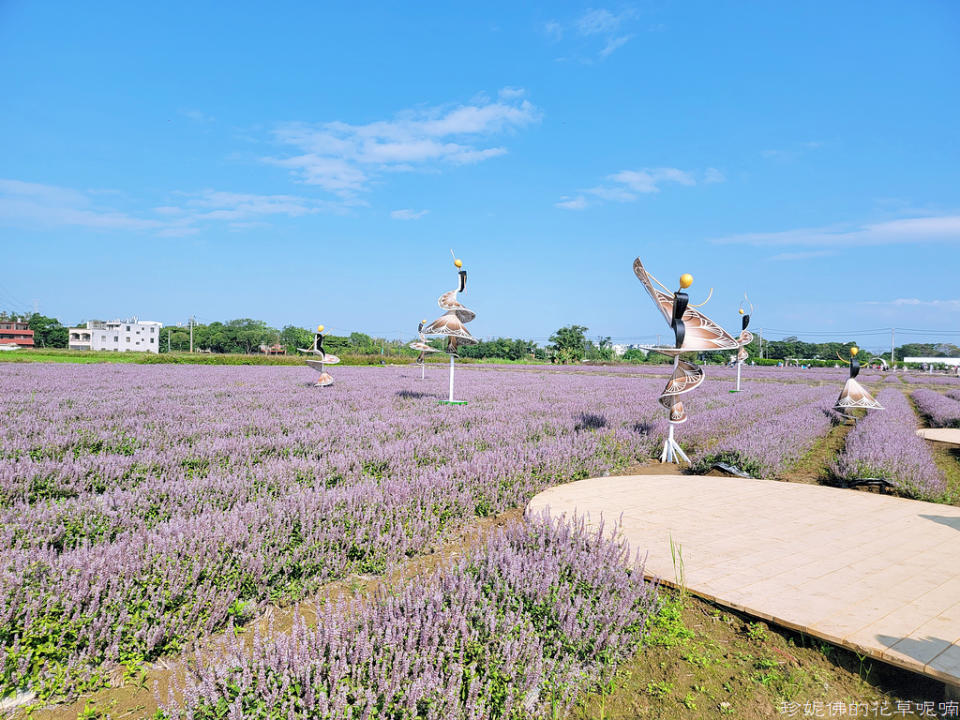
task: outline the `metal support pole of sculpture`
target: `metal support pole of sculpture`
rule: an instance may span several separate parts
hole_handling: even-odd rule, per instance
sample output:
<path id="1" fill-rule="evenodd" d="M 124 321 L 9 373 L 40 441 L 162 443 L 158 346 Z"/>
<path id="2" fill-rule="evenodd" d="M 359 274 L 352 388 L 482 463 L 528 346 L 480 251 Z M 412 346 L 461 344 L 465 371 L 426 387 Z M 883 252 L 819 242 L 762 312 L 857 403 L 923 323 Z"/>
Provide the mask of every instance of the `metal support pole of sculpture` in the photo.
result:
<path id="1" fill-rule="evenodd" d="M 709 300 L 713 290 L 701 305 L 689 306 L 689 295 L 683 291 L 693 283 L 691 274 L 683 274 L 680 279 L 680 289 L 673 293 L 645 270 L 639 257 L 634 262 L 634 271 L 674 332 L 675 342 L 673 346 L 644 346 L 649 350 L 674 357 L 673 372 L 659 399 L 660 404 L 669 410 L 669 431 L 660 458 L 662 462 L 678 463 L 682 460 L 689 463 L 689 459 L 675 439 L 674 428 L 687 420 L 681 396 L 699 386 L 704 378 L 703 370 L 692 362 L 679 358 L 682 353 L 721 351 L 739 349 L 739 341 L 697 310 Z"/>
<path id="2" fill-rule="evenodd" d="M 449 399 L 439 403 L 449 405 L 467 405 L 467 400 L 454 400 L 454 366 L 459 344 L 475 344 L 479 342 L 470 334 L 465 325 L 476 317 L 475 313 L 464 306 L 457 300 L 458 293 L 465 292 L 467 273 L 461 260 L 456 257 L 451 250 L 458 273 L 458 287 L 443 294 L 438 300 L 438 305 L 447 312 L 422 330 L 423 335 L 447 337 L 447 347 L 445 351 L 450 357 Z"/>
<path id="3" fill-rule="evenodd" d="M 312 346 L 308 349 L 304 348 L 296 348 L 301 352 L 318 356 L 318 360 L 306 360 L 306 364 L 320 374 L 314 385 L 318 387 L 327 387 L 332 386 L 334 382 L 333 378 L 325 369 L 325 365 L 332 365 L 340 362 L 339 358 L 334 355 L 326 353 L 323 348 L 323 337 L 324 325 L 318 325 Z"/>
<path id="4" fill-rule="evenodd" d="M 660 459 L 660 463 L 669 463 L 678 464 L 681 460 L 689 464 L 690 461 L 688 457 L 679 445 L 674 439 L 674 425 L 671 423 L 669 427 L 668 437 L 665 443 Z"/>
<path id="5" fill-rule="evenodd" d="M 448 402 L 453 405 L 454 401 L 454 369 L 455 365 L 454 360 L 454 356 L 452 353 L 449 358 L 450 362 L 449 373 L 449 393 Z"/>

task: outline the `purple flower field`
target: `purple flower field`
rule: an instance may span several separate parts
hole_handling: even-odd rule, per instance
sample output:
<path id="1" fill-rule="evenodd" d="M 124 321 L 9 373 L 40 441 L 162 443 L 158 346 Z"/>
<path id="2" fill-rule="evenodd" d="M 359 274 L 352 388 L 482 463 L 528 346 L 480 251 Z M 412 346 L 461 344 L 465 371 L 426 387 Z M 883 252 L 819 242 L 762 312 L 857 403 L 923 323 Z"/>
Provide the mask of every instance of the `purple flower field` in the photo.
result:
<path id="1" fill-rule="evenodd" d="M 260 718 L 315 718 L 403 717 L 484 719 L 495 717 L 554 718 L 567 709 L 580 692 L 611 676 L 618 663 L 636 650 L 657 603 L 655 588 L 642 580 L 642 572 L 627 569 L 627 548 L 575 527 L 538 518 L 527 525 L 515 525 L 430 578 L 395 595 L 379 595 L 374 603 L 318 606 L 316 628 L 309 628 L 300 620 L 290 632 L 271 641 L 256 637 L 252 654 L 237 641 L 202 662 L 165 708 L 167 717 L 197 719 L 229 717 Z"/>
<path id="2" fill-rule="evenodd" d="M 950 386 L 960 386 L 960 377 L 950 375 L 922 373 L 912 374 L 902 376 L 904 381 L 909 383 L 920 384 L 945 385 Z"/>
<path id="3" fill-rule="evenodd" d="M 906 397 L 898 390 L 886 389 L 876 397 L 886 410 L 869 412 L 847 436 L 845 448 L 838 458 L 834 471 L 837 476 L 848 481 L 871 477 L 882 478 L 894 484 L 903 495 L 928 500 L 940 500 L 946 491 L 946 481 L 943 473 L 935 464 L 931 450 L 925 441 L 916 435 L 917 418 Z"/>
<path id="4" fill-rule="evenodd" d="M 430 366 L 424 382 L 415 367 L 337 368 L 332 389 L 311 388 L 315 373 L 306 368 L 289 367 L 0 364 L 4 394 L 0 400 L 0 546 L 4 576 L 0 591 L 0 695 L 28 687 L 42 698 L 98 687 L 117 663 L 135 664 L 178 652 L 197 639 L 258 614 L 268 604 L 301 599 L 322 584 L 355 573 L 381 573 L 436 543 L 470 520 L 521 506 L 545 487 L 616 470 L 658 456 L 667 429 L 666 412 L 657 402 L 664 380 L 592 371 L 583 373 L 463 367 L 457 371 L 457 395 L 470 403 L 456 408 L 436 404 L 446 396 L 446 370 Z M 760 477 L 778 477 L 830 430 L 829 409 L 843 379 L 813 386 L 789 379 L 799 371 L 780 369 L 786 382 L 746 379 L 743 393 L 731 395 L 729 381 L 708 380 L 686 403 L 691 420 L 677 429 L 677 440 L 699 464 L 730 457 Z M 915 418 L 888 412 L 896 427 L 914 431 Z"/>
<path id="5" fill-rule="evenodd" d="M 960 427 L 960 400 L 931 390 L 919 389 L 910 394 L 922 414 L 929 418 L 932 427 Z"/>
<path id="6" fill-rule="evenodd" d="M 832 410 L 837 394 L 836 388 L 828 386 L 801 389 L 794 385 L 771 385 L 757 401 L 745 401 L 724 412 L 725 420 L 721 423 L 707 414 L 688 425 L 703 427 L 701 431 L 708 436 L 708 441 L 698 445 L 690 456 L 692 462 L 702 470 L 707 470 L 712 463 L 719 460 L 733 464 L 756 477 L 775 477 L 802 458 L 813 446 L 817 440 L 827 434 L 837 417 Z"/>

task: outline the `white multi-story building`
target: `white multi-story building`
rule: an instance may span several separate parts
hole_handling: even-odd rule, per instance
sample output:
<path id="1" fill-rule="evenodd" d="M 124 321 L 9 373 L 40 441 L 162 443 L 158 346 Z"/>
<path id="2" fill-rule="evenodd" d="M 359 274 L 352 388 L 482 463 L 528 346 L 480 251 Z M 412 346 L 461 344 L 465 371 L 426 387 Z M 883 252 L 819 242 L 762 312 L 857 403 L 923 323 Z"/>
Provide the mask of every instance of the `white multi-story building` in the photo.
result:
<path id="1" fill-rule="evenodd" d="M 108 351 L 126 352 L 133 351 L 159 353 L 161 323 L 154 321 L 140 321 L 134 317 L 126 320 L 104 321 L 94 320 L 86 322 L 86 327 L 69 328 L 69 348 L 79 350 Z"/>
<path id="2" fill-rule="evenodd" d="M 612 348 L 616 356 L 621 357 L 629 350 L 634 349 L 640 349 L 643 354 L 647 355 L 647 350 L 641 347 L 637 344 L 612 344 Z"/>

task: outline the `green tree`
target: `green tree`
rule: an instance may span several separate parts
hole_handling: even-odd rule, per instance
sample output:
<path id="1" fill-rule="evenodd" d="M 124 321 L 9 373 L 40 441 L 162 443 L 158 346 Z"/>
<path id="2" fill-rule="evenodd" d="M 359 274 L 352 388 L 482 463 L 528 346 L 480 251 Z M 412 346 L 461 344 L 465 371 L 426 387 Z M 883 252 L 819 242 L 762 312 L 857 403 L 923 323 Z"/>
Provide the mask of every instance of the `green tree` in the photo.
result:
<path id="1" fill-rule="evenodd" d="M 311 348 L 314 333 L 307 329 L 290 325 L 283 327 L 280 333 L 280 343 L 286 347 L 288 353 L 295 353 L 298 348 Z"/>
<path id="2" fill-rule="evenodd" d="M 582 360 L 585 352 L 586 340 L 585 334 L 588 329 L 586 326 L 572 325 L 560 328 L 550 338 L 552 355 L 556 362 L 565 364 L 569 362 L 578 362 Z"/>
<path id="3" fill-rule="evenodd" d="M 611 339 L 609 336 L 604 338 L 598 338 L 597 344 L 588 340 L 585 354 L 588 359 L 598 361 L 611 361 L 614 356 Z"/>
<path id="4" fill-rule="evenodd" d="M 68 344 L 68 329 L 61 324 L 58 319 L 45 316 L 34 312 L 28 319 L 28 328 L 34 331 L 34 341 L 36 346 L 50 348 L 66 348 Z"/>

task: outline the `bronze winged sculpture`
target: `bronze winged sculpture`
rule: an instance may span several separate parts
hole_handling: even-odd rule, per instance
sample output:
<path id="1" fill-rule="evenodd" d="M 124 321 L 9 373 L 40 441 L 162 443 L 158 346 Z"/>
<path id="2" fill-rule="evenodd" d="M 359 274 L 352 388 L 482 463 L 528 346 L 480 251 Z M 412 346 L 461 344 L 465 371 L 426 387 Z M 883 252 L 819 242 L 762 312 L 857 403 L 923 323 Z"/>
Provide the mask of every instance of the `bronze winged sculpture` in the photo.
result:
<path id="1" fill-rule="evenodd" d="M 645 346 L 649 350 L 673 356 L 673 372 L 658 401 L 669 410 L 669 432 L 661 456 L 661 462 L 677 463 L 681 459 L 689 463 L 689 459 L 674 438 L 674 428 L 688 420 L 681 396 L 693 390 L 703 382 L 704 376 L 702 369 L 691 361 L 679 358 L 683 353 L 740 350 L 741 342 L 696 309 L 702 306 L 712 297 L 712 289 L 705 302 L 691 306 L 685 289 L 689 288 L 693 281 L 691 274 L 683 274 L 680 279 L 680 288 L 673 293 L 645 269 L 639 257 L 633 263 L 635 273 L 673 331 L 675 342 L 673 346 Z"/>
<path id="2" fill-rule="evenodd" d="M 454 264 L 458 271 L 458 287 L 439 296 L 438 305 L 446 312 L 422 330 L 423 335 L 443 337 L 447 338 L 447 346 L 445 350 L 450 359 L 449 384 L 449 398 L 441 404 L 449 404 L 464 405 L 466 401 L 454 401 L 454 369 L 455 359 L 458 355 L 458 346 L 465 344 L 477 344 L 478 340 L 472 336 L 465 326 L 477 316 L 474 312 L 468 309 L 457 300 L 457 295 L 465 291 L 467 275 L 462 262 L 454 255 Z"/>

